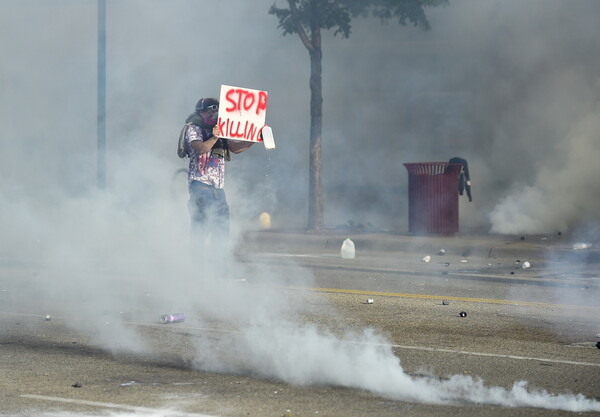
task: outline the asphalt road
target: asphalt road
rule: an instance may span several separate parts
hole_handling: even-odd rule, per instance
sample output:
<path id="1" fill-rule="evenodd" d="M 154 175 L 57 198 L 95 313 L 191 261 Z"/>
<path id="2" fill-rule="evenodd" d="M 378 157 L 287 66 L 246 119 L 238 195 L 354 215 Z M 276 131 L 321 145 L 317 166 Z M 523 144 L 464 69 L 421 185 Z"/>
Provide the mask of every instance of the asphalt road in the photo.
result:
<path id="1" fill-rule="evenodd" d="M 563 395 L 578 394 L 600 401 L 600 350 L 594 344 L 600 340 L 600 278 L 597 245 L 585 251 L 574 251 L 568 236 L 493 237 L 489 236 L 424 237 L 365 234 L 352 235 L 357 251 L 356 259 L 341 259 L 338 251 L 345 234 L 313 235 L 274 232 L 247 234 L 244 253 L 230 269 L 230 278 L 206 286 L 196 309 L 188 306 L 184 323 L 160 324 L 154 294 L 144 294 L 144 302 L 133 302 L 116 312 L 90 309 L 75 316 L 32 290 L 47 278 L 42 265 L 0 261 L 0 415 L 21 416 L 31 415 L 260 416 L 431 416 L 464 415 L 491 416 L 557 416 L 581 414 L 563 410 L 578 401 Z M 600 415 L 600 405 L 588 403 L 586 415 Z M 528 381 L 526 393 L 512 388 L 517 381 Z M 122 291 L 144 290 L 124 285 Z M 89 277 L 100 280 L 95 271 L 88 271 Z"/>

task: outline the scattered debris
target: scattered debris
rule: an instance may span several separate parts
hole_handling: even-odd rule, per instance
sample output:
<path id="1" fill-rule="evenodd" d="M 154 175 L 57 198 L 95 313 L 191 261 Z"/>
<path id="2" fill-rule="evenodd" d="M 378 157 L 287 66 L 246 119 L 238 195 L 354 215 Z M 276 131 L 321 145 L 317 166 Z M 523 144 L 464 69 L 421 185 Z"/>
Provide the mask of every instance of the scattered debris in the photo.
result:
<path id="1" fill-rule="evenodd" d="M 590 243 L 576 243 L 574 244 L 573 245 L 573 250 L 583 250 L 588 249 L 593 245 Z"/>
<path id="2" fill-rule="evenodd" d="M 465 259 L 461 259 L 460 262 L 463 263 L 468 263 L 468 260 Z"/>
<path id="3" fill-rule="evenodd" d="M 443 300 L 442 303 L 442 305 L 449 305 L 449 301 L 447 300 Z"/>
<path id="4" fill-rule="evenodd" d="M 122 383 L 119 385 L 123 387 L 127 386 L 131 386 L 136 384 L 136 381 L 132 381 L 134 380 L 124 383 Z"/>
<path id="5" fill-rule="evenodd" d="M 284 413 L 282 417 L 292 417 L 292 415 L 291 410 L 286 410 L 286 411 L 285 415 Z"/>
<path id="6" fill-rule="evenodd" d="M 428 254 L 427 256 L 425 256 L 422 260 L 422 261 L 427 263 L 430 262 L 431 258 Z"/>
<path id="7" fill-rule="evenodd" d="M 443 254 L 444 256 L 446 252 L 445 249 L 440 249 L 438 253 L 438 254 L 443 256 Z"/>
<path id="8" fill-rule="evenodd" d="M 459 313 L 459 316 L 462 317 L 466 317 L 467 315 L 467 313 L 463 311 Z"/>
<path id="9" fill-rule="evenodd" d="M 351 239 L 347 238 L 343 241 L 341 248 L 341 257 L 344 259 L 354 259 L 355 257 L 355 245 L 354 243 Z"/>
<path id="10" fill-rule="evenodd" d="M 513 271 L 511 271 L 510 274 L 513 275 L 516 273 Z"/>
<path id="11" fill-rule="evenodd" d="M 185 316 L 181 313 L 178 313 L 174 314 L 170 314 L 162 315 L 161 318 L 161 322 L 165 324 L 169 323 L 173 323 L 182 322 L 185 320 Z"/>
<path id="12" fill-rule="evenodd" d="M 445 267 L 449 267 L 450 266 L 450 262 L 445 262 L 444 265 Z"/>
<path id="13" fill-rule="evenodd" d="M 529 262 L 525 261 L 524 263 L 523 261 L 522 268 L 523 269 L 528 269 L 532 266 L 531 265 Z"/>
<path id="14" fill-rule="evenodd" d="M 442 271 L 442 275 L 448 275 L 448 271 L 444 270 Z"/>
<path id="15" fill-rule="evenodd" d="M 374 300 L 372 299 L 367 299 L 365 303 L 366 304 L 373 304 Z"/>
<path id="16" fill-rule="evenodd" d="M 51 321 L 51 317 L 49 314 L 45 316 L 45 321 Z"/>
<path id="17" fill-rule="evenodd" d="M 82 383 L 78 382 L 76 382 L 72 384 L 71 387 L 77 388 L 81 388 L 83 386 Z"/>
<path id="18" fill-rule="evenodd" d="M 600 341 L 596 343 L 596 347 L 599 349 L 600 349 Z"/>

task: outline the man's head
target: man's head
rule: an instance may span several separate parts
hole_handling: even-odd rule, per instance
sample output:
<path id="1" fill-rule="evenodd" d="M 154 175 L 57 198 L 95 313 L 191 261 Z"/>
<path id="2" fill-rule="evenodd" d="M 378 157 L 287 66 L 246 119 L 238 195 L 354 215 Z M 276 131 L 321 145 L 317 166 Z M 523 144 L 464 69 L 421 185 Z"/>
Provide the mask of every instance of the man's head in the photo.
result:
<path id="1" fill-rule="evenodd" d="M 203 98 L 198 101 L 196 105 L 196 113 L 201 116 L 203 120 L 206 125 L 211 127 L 216 125 L 218 120 L 218 116 L 219 100 L 212 98 Z"/>

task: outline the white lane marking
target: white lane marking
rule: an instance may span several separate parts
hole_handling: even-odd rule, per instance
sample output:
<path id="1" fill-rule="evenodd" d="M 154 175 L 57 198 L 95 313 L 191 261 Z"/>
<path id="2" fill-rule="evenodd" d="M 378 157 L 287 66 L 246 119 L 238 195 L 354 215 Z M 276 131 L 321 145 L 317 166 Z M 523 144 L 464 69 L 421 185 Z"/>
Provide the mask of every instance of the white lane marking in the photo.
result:
<path id="1" fill-rule="evenodd" d="M 595 363 L 561 360 L 545 358 L 530 357 L 513 355 L 507 355 L 490 353 L 476 352 L 436 348 L 390 344 L 390 346 L 395 348 L 404 349 L 426 351 L 440 352 L 445 353 L 462 354 L 476 356 L 487 357 L 502 358 L 518 360 L 524 360 L 537 361 L 551 363 L 574 365 L 585 366 L 600 367 L 600 363 Z"/>
<path id="2" fill-rule="evenodd" d="M 124 404 L 109 403 L 66 398 L 28 394 L 24 394 L 20 397 L 26 398 L 75 404 L 93 406 L 104 408 L 119 409 L 130 411 L 156 415 L 158 412 L 161 416 L 170 417 L 216 417 L 202 414 L 190 413 L 167 409 L 159 409 L 144 407 L 133 406 Z"/>
<path id="3" fill-rule="evenodd" d="M 600 367 L 600 363 L 594 363 L 573 361 L 544 358 L 499 354 L 467 351 L 436 348 L 417 346 L 412 346 L 392 344 L 388 346 L 401 349 L 427 351 L 446 353 L 461 354 L 474 356 L 502 358 L 508 359 L 537 361 L 541 362 L 563 364 L 583 366 Z M 193 330 L 209 332 L 240 333 L 240 330 L 228 329 L 220 329 L 207 327 L 177 326 L 177 329 Z M 154 324 L 130 322 L 126 322 L 121 324 L 158 328 L 167 328 L 162 324 Z M 367 342 L 347 342 L 345 343 L 353 343 L 384 346 L 381 344 L 375 344 Z M 170 328 L 175 330 L 175 327 Z M 1 312 L 0 314 L 5 314 Z"/>
<path id="4" fill-rule="evenodd" d="M 600 367 L 600 363 L 594 363 L 573 361 L 545 358 L 532 357 L 513 355 L 499 354 L 489 353 L 447 349 L 426 347 L 422 346 L 413 346 L 393 344 L 382 344 L 357 341 L 344 341 L 344 343 L 351 343 L 381 346 L 390 346 L 394 348 L 413 350 L 428 351 L 445 353 L 462 354 L 474 356 L 502 358 L 508 359 L 537 361 L 541 362 L 563 364 L 585 366 Z M 216 331 L 222 332 L 226 330 L 220 329 L 197 327 L 187 327 L 188 330 L 209 331 L 207 332 Z M 227 330 L 225 332 L 235 333 L 240 333 L 240 330 Z"/>

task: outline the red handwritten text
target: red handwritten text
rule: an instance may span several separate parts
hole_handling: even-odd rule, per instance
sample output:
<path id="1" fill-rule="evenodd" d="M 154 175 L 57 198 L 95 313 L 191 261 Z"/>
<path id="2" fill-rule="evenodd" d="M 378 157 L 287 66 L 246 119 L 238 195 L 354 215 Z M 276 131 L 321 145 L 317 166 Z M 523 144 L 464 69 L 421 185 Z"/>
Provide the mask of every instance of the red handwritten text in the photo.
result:
<path id="1" fill-rule="evenodd" d="M 245 122 L 219 118 L 218 122 L 218 126 L 221 131 L 222 136 L 234 139 L 241 139 L 251 141 L 259 141 L 258 135 L 260 134 L 259 130 L 262 126 L 258 127 L 253 123 L 246 120 Z"/>
<path id="2" fill-rule="evenodd" d="M 249 111 L 254 110 L 257 116 L 262 112 L 266 111 L 267 105 L 267 93 L 264 91 L 251 91 L 238 88 L 227 90 L 225 95 L 228 105 L 225 109 L 226 112 Z"/>

